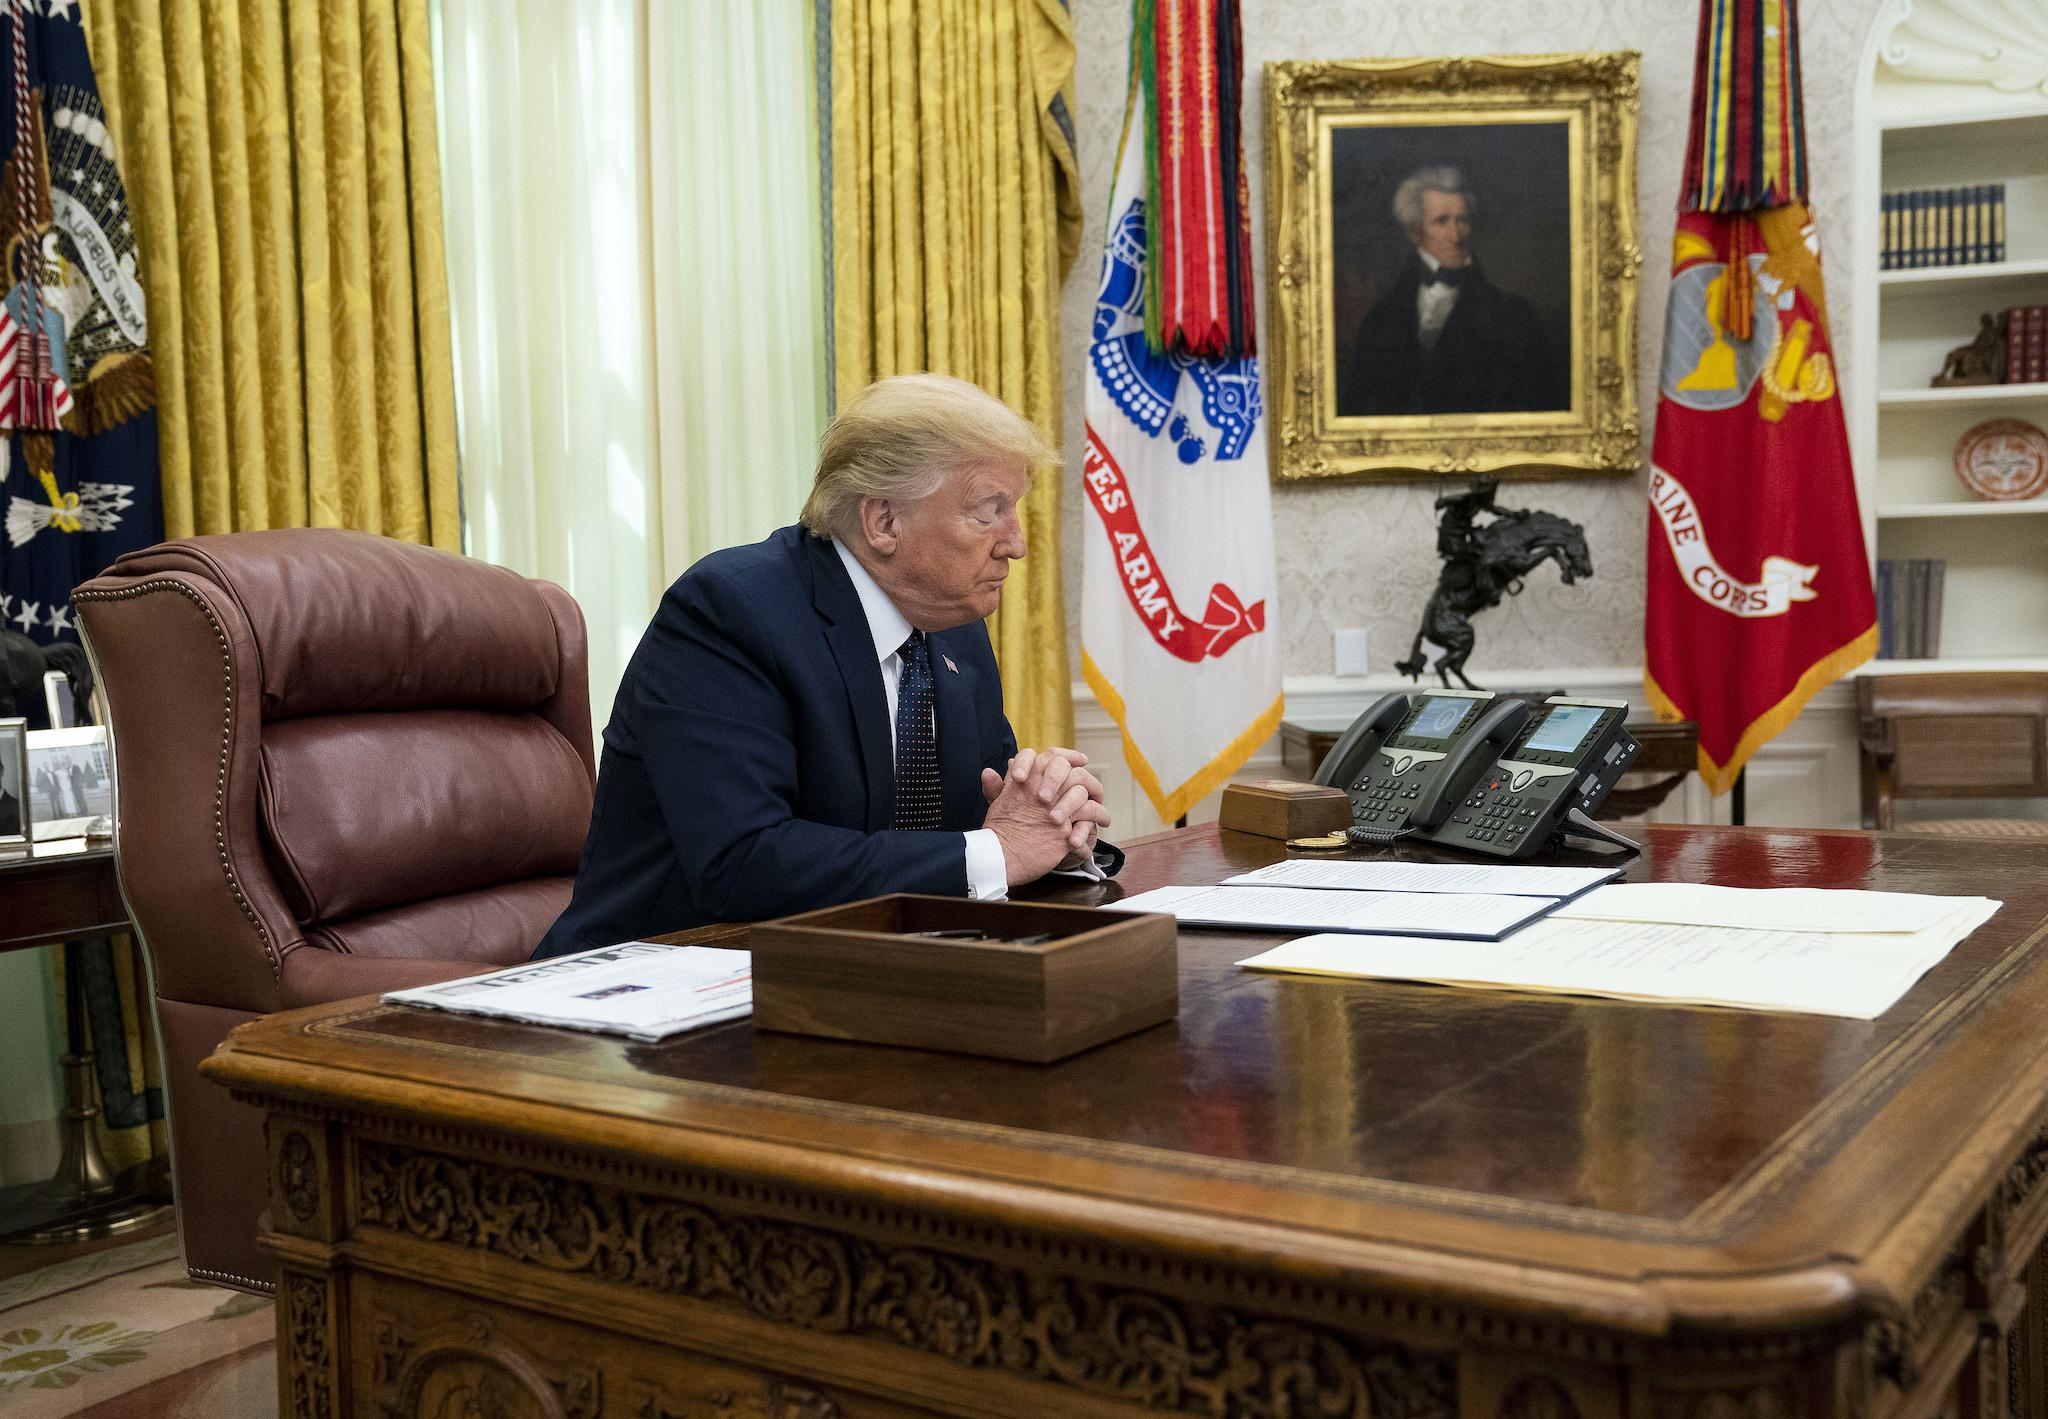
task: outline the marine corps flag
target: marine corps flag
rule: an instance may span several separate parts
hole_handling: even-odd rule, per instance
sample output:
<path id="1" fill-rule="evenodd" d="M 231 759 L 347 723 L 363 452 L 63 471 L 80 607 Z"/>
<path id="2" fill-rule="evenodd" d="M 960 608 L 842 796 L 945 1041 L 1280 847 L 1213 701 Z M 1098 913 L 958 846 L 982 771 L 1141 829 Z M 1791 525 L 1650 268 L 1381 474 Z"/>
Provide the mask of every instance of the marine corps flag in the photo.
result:
<path id="1" fill-rule="evenodd" d="M 1278 726 L 1282 711 L 1279 650 L 1274 630 L 1274 556 L 1260 372 L 1248 344 L 1249 301 L 1223 267 L 1242 259 L 1243 205 L 1233 201 L 1186 213 L 1169 247 L 1183 289 L 1204 292 L 1202 328 L 1229 353 L 1193 354 L 1178 340 L 1156 344 L 1155 265 L 1148 255 L 1151 215 L 1147 141 L 1157 117 L 1149 92 L 1156 87 L 1187 103 L 1189 76 L 1173 72 L 1140 82 L 1156 39 L 1149 3 L 1139 0 L 1134 20 L 1132 87 L 1119 150 L 1086 373 L 1084 464 L 1083 675 L 1122 730 L 1125 761 L 1162 819 L 1170 823 L 1225 781 Z M 1236 52 L 1217 32 L 1235 21 L 1231 0 L 1176 4 L 1177 55 L 1227 96 L 1238 92 L 1234 76 L 1216 76 L 1216 55 Z M 1242 163 L 1221 153 L 1230 143 L 1161 153 L 1187 190 L 1232 191 Z M 1185 310 L 1168 325 L 1189 326 Z"/>
<path id="2" fill-rule="evenodd" d="M 0 0 L 0 232 L 4 232 L 7 290 L 0 311 L 0 526 L 0 616 L 5 628 L 44 643 L 76 639 L 69 592 L 127 550 L 160 541 L 162 521 L 155 396 L 134 228 L 74 0 Z"/>
<path id="3" fill-rule="evenodd" d="M 1874 602 L 1829 335 L 1817 236 L 1806 208 L 1795 0 L 1703 0 L 1683 213 L 1677 222 L 1649 489 L 1646 690 L 1658 713 L 1699 724 L 1699 770 L 1713 793 L 1726 792 L 1757 747 L 1783 729 L 1816 691 L 1874 655 L 1877 639 Z"/>

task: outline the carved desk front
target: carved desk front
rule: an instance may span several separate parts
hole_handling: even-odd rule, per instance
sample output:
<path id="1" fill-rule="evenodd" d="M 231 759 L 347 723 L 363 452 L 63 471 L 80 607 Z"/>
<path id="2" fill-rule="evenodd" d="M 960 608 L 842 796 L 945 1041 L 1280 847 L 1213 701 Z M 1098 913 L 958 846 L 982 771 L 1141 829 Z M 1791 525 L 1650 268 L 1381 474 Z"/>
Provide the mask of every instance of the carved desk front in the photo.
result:
<path id="1" fill-rule="evenodd" d="M 638 1416 L 642 1419 L 860 1419 L 882 1415 L 1113 1416 L 1154 1409 L 1202 1415 L 1430 1419 L 1750 1419 L 2043 1414 L 2042 1236 L 2048 1231 L 2047 846 L 1872 834 L 1653 826 L 1635 879 L 1993 894 L 2006 906 L 1880 1020 L 1869 1022 L 1260 975 L 1233 966 L 1274 937 L 1184 931 L 1180 1019 L 1048 1067 L 764 1034 L 741 1021 L 656 1046 L 355 1002 L 273 1017 L 236 1031 L 205 1070 L 271 1111 L 272 1248 L 280 1261 L 280 1378 L 286 1415 Z M 1131 844 L 1123 878 L 1056 894 L 1089 901 L 1250 869 L 1284 853 L 1279 843 L 1200 827 Z"/>

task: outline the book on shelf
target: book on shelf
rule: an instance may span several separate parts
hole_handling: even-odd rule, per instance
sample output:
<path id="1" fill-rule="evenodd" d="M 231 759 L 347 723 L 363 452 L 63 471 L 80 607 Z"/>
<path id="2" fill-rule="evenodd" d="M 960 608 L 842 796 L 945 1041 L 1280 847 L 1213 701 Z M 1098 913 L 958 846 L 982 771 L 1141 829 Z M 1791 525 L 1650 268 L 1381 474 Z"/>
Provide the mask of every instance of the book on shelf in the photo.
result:
<path id="1" fill-rule="evenodd" d="M 2048 305 L 2014 306 L 2003 313 L 2006 358 L 2003 382 L 2009 384 L 2048 382 Z"/>
<path id="2" fill-rule="evenodd" d="M 1879 659 L 1917 660 L 1938 658 L 1946 563 L 1939 559 L 1880 559 L 1876 568 L 1875 591 L 1878 606 Z"/>
<path id="3" fill-rule="evenodd" d="M 1941 189 L 1916 189 L 1881 194 L 1881 270 L 1891 270 L 1994 263 L 2004 261 L 2005 186 L 2002 182 Z"/>

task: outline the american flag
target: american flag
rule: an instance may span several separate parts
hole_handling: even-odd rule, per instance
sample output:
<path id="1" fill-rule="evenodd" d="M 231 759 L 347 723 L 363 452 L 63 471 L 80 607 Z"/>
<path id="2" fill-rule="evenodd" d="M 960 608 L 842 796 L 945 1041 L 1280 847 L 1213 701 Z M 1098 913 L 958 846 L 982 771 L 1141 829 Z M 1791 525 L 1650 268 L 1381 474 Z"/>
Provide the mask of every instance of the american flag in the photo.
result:
<path id="1" fill-rule="evenodd" d="M 47 345 L 41 364 L 45 367 L 41 378 L 31 377 L 27 367 L 39 362 L 26 358 L 28 345 L 21 326 L 4 307 L 0 307 L 0 432 L 18 427 L 53 429 L 74 409 L 71 389 L 55 371 L 48 368 Z"/>

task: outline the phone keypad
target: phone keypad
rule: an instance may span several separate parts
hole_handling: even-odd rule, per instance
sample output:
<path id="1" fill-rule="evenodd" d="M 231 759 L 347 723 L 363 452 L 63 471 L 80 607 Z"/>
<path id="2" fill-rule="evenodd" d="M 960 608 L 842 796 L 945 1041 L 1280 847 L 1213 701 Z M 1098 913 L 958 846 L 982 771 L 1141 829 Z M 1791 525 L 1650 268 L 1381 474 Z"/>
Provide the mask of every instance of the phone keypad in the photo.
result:
<path id="1" fill-rule="evenodd" d="M 1481 786 L 1453 813 L 1452 820 L 1468 841 L 1483 844 L 1497 844 L 1500 849 L 1514 849 L 1542 812 L 1533 798 L 1502 789 L 1512 788 L 1506 781 L 1495 781 Z"/>
<path id="2" fill-rule="evenodd" d="M 1399 775 L 1377 779 L 1370 775 L 1362 775 L 1350 785 L 1354 823 L 1394 822 L 1405 818 L 1407 810 L 1404 801 L 1419 798 L 1420 782 L 1406 782 Z"/>

